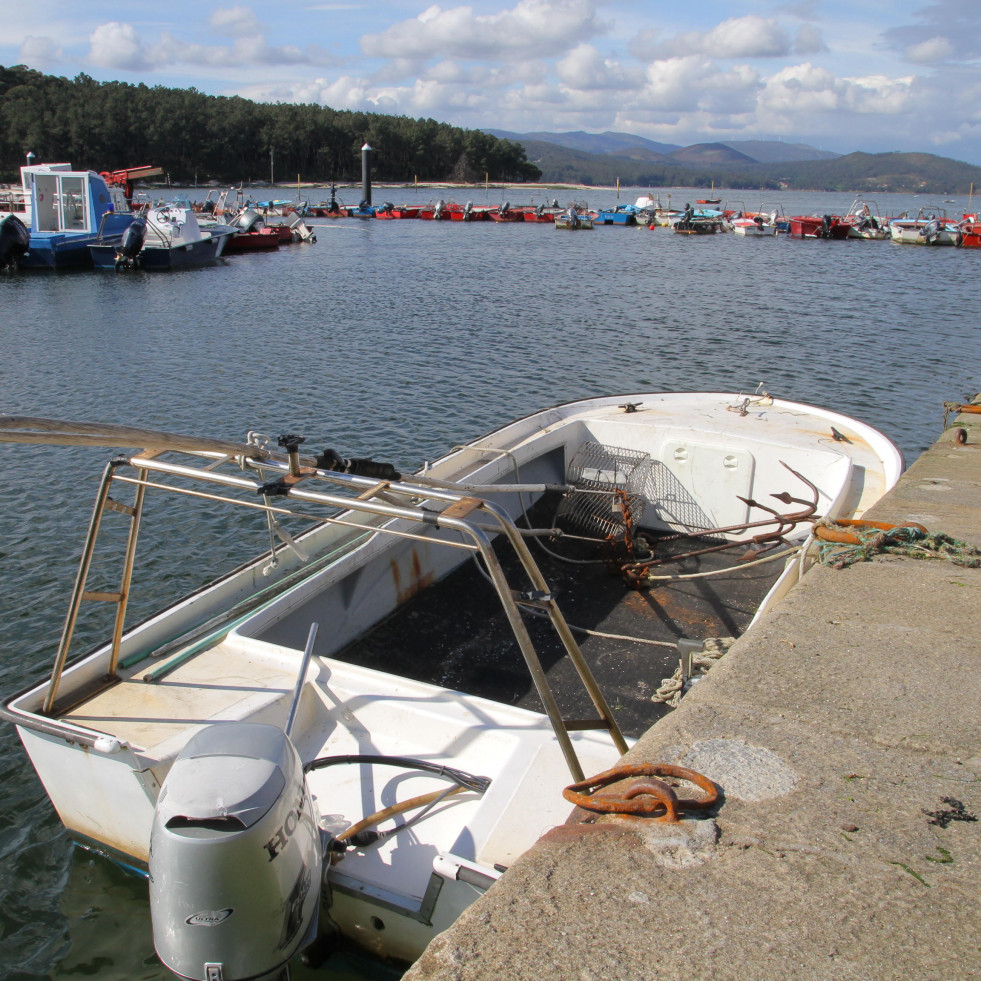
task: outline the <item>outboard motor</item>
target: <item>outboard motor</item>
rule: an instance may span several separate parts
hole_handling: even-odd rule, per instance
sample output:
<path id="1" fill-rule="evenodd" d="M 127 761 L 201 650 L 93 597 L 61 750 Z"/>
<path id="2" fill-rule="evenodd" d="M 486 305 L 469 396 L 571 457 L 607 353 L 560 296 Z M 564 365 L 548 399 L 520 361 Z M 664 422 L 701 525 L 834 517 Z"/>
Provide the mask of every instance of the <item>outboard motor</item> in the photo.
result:
<path id="1" fill-rule="evenodd" d="M 0 224 L 0 270 L 18 267 L 21 258 L 29 251 L 30 234 L 23 222 L 15 214 L 9 214 Z"/>
<path id="2" fill-rule="evenodd" d="M 238 981 L 287 978 L 289 959 L 316 937 L 321 890 L 323 855 L 317 812 L 306 784 L 301 761 L 287 734 L 275 726 L 255 722 L 210 725 L 197 733 L 178 756 L 160 791 L 150 842 L 150 906 L 155 950 L 165 966 L 180 977 L 197 981 Z"/>
<path id="3" fill-rule="evenodd" d="M 144 246 L 147 230 L 147 224 L 145 218 L 136 218 L 125 230 L 116 254 L 115 269 L 131 267 Z"/>
<path id="4" fill-rule="evenodd" d="M 920 234 L 925 240 L 927 244 L 931 244 L 939 237 L 941 228 L 941 223 L 936 217 L 932 217 L 920 230 Z"/>
<path id="5" fill-rule="evenodd" d="M 253 231 L 262 220 L 261 214 L 253 208 L 245 207 L 229 221 L 229 224 L 244 233 Z"/>

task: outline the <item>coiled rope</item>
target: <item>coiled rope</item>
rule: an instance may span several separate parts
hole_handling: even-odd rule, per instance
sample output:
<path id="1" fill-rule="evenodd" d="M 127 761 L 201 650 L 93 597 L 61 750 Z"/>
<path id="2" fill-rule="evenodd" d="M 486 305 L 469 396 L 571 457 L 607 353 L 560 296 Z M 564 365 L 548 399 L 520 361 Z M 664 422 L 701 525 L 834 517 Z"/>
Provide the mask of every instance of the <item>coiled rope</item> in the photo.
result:
<path id="1" fill-rule="evenodd" d="M 722 658 L 735 642 L 734 636 L 724 638 L 709 638 L 703 642 L 703 651 L 693 653 L 691 661 L 691 677 L 695 678 L 706 674 L 715 663 Z M 662 703 L 671 708 L 677 707 L 684 692 L 684 680 L 682 674 L 682 666 L 680 663 L 671 677 L 663 679 L 661 685 L 650 699 L 656 703 Z"/>
<path id="2" fill-rule="evenodd" d="M 822 542 L 819 549 L 819 562 L 832 568 L 841 569 L 861 561 L 869 561 L 877 554 L 894 554 L 916 559 L 945 559 L 956 565 L 971 568 L 981 568 L 981 549 L 959 540 L 943 532 L 928 532 L 920 526 L 909 525 L 885 529 L 873 527 L 859 528 L 853 526 L 846 529 L 853 542 Z M 827 522 L 831 528 L 837 527 L 831 522 Z"/>

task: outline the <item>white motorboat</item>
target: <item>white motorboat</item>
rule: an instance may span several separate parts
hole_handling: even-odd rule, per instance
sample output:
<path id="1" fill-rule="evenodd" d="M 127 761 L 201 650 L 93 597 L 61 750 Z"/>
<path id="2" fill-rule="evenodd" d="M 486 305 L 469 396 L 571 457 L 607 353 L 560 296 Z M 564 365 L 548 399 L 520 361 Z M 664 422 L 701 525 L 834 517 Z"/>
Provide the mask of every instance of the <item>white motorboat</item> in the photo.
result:
<path id="1" fill-rule="evenodd" d="M 728 223 L 735 234 L 747 237 L 760 237 L 773 236 L 777 234 L 776 212 L 768 215 L 764 214 L 747 215 L 743 214 L 730 218 Z"/>
<path id="2" fill-rule="evenodd" d="M 918 210 L 916 217 L 904 215 L 889 220 L 889 230 L 892 241 L 902 244 L 945 246 L 958 246 L 961 241 L 961 231 L 958 223 L 949 221 L 944 210 L 937 208 L 927 208 Z"/>
<path id="3" fill-rule="evenodd" d="M 132 217 L 120 240 L 112 242 L 97 242 L 89 247 L 93 264 L 96 268 L 165 270 L 206 265 L 221 257 L 226 244 L 239 230 L 228 225 L 210 223 L 205 227 L 198 219 L 196 212 L 187 203 L 173 203 L 150 208 Z"/>
<path id="4" fill-rule="evenodd" d="M 48 679 L 4 700 L 0 713 L 15 726 L 59 817 L 77 841 L 149 874 L 155 945 L 164 964 L 183 977 L 226 980 L 275 976 L 295 953 L 332 928 L 380 955 L 410 962 L 543 833 L 568 817 L 563 787 L 611 767 L 630 744 L 559 603 L 565 597 L 585 616 L 566 583 L 541 572 L 531 549 L 543 542 L 545 558 L 573 559 L 565 575 L 614 582 L 639 648 L 690 632 L 688 617 L 676 611 L 688 569 L 702 557 L 722 561 L 709 594 L 725 592 L 740 566 L 771 570 L 746 619 L 772 606 L 806 569 L 816 518 L 858 518 L 897 481 L 903 464 L 894 444 L 873 428 L 835 412 L 757 394 L 645 393 L 581 400 L 536 412 L 454 450 L 411 477 L 372 460 L 344 459 L 332 451 L 304 457 L 298 437 L 228 443 L 119 427 L 0 416 L 0 441 L 89 443 L 150 449 L 111 461 L 103 476 L 54 667 Z M 263 555 L 134 626 L 126 623 L 127 600 L 139 577 L 138 532 L 147 499 L 171 494 L 191 508 L 232 508 L 265 518 L 270 546 Z M 535 708 L 456 680 L 483 656 L 485 675 L 521 668 Z M 71 643 L 82 604 L 106 610 L 107 643 L 75 656 Z M 91 582 L 95 566 L 105 575 L 104 522 L 127 524 L 118 546 L 118 586 Z M 647 684 L 621 628 L 611 658 L 635 690 Z M 432 595 L 444 626 L 434 626 L 417 605 Z M 680 573 L 669 564 L 681 541 L 693 542 Z M 680 626 L 661 641 L 652 641 L 655 619 Z M 445 648 L 452 629 L 462 633 L 459 650 Z M 473 586 L 447 586 L 472 569 Z M 583 564 L 586 554 L 603 556 L 602 566 Z M 606 606 L 595 624 L 609 631 Z M 354 646 L 378 636 L 369 652 Z"/>

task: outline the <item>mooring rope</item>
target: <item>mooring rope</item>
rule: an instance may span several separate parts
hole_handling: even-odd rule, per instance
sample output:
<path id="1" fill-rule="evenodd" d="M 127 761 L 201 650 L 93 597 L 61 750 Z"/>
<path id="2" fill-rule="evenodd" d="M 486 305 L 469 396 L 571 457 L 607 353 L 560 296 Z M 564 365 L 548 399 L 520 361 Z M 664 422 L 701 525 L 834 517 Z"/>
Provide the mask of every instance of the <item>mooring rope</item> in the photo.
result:
<path id="1" fill-rule="evenodd" d="M 691 678 L 699 677 L 707 673 L 713 665 L 721 659 L 735 642 L 734 636 L 724 638 L 710 638 L 704 641 L 703 651 L 694 653 L 691 662 Z M 651 698 L 653 702 L 662 703 L 671 708 L 677 707 L 684 692 L 684 680 L 682 676 L 682 667 L 680 663 L 671 677 L 662 679 L 662 684 Z"/>
<path id="2" fill-rule="evenodd" d="M 873 528 L 863 529 L 847 529 L 859 540 L 855 543 L 822 543 L 819 550 L 819 562 L 832 568 L 841 569 L 861 561 L 870 561 L 876 554 L 891 554 L 917 559 L 945 559 L 956 565 L 971 568 L 981 568 L 981 549 L 959 540 L 943 532 L 927 532 L 916 526 L 898 526 L 887 530 Z"/>

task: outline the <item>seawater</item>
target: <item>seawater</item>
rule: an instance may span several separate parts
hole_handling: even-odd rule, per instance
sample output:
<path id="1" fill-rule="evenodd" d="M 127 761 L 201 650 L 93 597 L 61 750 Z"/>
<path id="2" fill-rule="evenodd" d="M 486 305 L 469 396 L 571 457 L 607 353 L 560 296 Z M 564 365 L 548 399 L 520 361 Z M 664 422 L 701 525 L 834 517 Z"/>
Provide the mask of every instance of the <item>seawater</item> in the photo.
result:
<path id="1" fill-rule="evenodd" d="M 864 241 L 834 242 L 677 235 L 669 230 L 606 226 L 574 233 L 547 225 L 310 219 L 319 240 L 263 254 L 236 255 L 208 268 L 169 274 L 125 273 L 12 274 L 0 277 L 0 413 L 119 423 L 239 440 L 249 431 L 303 434 L 308 448 L 334 447 L 343 455 L 389 460 L 406 471 L 515 417 L 557 402 L 597 394 L 666 390 L 763 391 L 849 413 L 885 431 L 911 462 L 942 432 L 944 400 L 964 400 L 980 387 L 981 339 L 977 315 L 981 251 Z M 169 978 L 153 953 L 145 882 L 70 844 L 9 724 L 0 727 L 0 976 L 13 981 L 84 976 L 132 981 Z M 9 695 L 49 672 L 99 475 L 111 449 L 0 445 L 4 493 L 0 516 L 0 690 Z M 220 512 L 164 508 L 149 513 L 144 564 L 138 569 L 134 618 L 265 548 L 261 526 L 245 529 Z M 630 203 L 646 189 L 570 191 L 530 188 L 466 192 L 479 205 L 586 199 L 591 207 Z M 737 192 L 737 207 L 781 206 L 786 214 L 842 213 L 853 203 L 850 195 Z M 974 202 L 880 195 L 875 202 L 881 216 L 932 206 L 957 216 Z M 374 188 L 374 204 L 450 199 L 449 191 Z M 325 975 L 336 979 L 385 976 L 379 967 L 351 959 L 334 959 Z M 688 189 L 655 189 L 662 202 L 682 205 L 698 195 Z"/>

